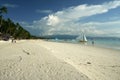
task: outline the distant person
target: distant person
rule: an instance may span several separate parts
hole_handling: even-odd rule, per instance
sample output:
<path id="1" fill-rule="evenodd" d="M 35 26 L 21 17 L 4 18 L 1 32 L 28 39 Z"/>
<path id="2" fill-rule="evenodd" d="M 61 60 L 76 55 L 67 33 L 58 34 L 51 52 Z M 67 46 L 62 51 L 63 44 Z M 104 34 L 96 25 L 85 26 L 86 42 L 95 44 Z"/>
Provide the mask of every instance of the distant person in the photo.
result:
<path id="1" fill-rule="evenodd" d="M 14 40 L 12 37 L 12 42 L 13 44 Z"/>
<path id="2" fill-rule="evenodd" d="M 92 42 L 92 45 L 94 45 L 94 39 Z"/>
<path id="3" fill-rule="evenodd" d="M 13 43 L 16 43 L 15 39 L 13 37 L 11 42 Z"/>

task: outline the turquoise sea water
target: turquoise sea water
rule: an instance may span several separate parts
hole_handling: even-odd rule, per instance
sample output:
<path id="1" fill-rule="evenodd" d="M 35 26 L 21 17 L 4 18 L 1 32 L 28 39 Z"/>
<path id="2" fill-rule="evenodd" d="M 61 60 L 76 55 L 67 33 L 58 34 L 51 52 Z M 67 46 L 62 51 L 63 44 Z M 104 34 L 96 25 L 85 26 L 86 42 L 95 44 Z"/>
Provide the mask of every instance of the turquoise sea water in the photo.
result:
<path id="1" fill-rule="evenodd" d="M 115 49 L 119 49 L 120 51 L 120 39 L 118 38 L 104 38 L 100 39 L 94 39 L 95 45 L 97 46 L 109 48 Z M 93 41 L 89 39 L 88 41 L 89 45 L 91 41 Z"/>
<path id="2" fill-rule="evenodd" d="M 116 49 L 120 50 L 120 38 L 107 38 L 103 37 L 105 38 L 101 37 L 103 38 L 99 37 L 95 37 L 97 38 L 87 38 L 88 40 L 86 44 L 88 45 L 92 45 L 92 41 L 94 41 L 94 46 L 96 46 L 108 48 Z M 80 42 L 78 40 L 74 39 L 53 39 L 50 41 L 63 42 L 72 43 L 76 44 L 80 44 Z"/>

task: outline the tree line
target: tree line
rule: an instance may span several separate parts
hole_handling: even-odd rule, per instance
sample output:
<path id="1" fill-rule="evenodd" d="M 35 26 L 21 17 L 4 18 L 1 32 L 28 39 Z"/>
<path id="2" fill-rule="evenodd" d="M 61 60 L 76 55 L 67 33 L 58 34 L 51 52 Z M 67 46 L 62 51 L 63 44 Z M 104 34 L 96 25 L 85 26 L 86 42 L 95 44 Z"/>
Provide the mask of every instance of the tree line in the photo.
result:
<path id="1" fill-rule="evenodd" d="M 3 15 L 8 13 L 6 12 L 8 11 L 6 7 L 0 7 L 0 37 L 6 37 L 4 36 L 10 37 L 11 36 L 16 39 L 24 39 L 37 38 L 36 36 L 33 36 L 26 30 L 18 23 L 14 23 L 10 18 L 6 19 L 4 19 Z"/>

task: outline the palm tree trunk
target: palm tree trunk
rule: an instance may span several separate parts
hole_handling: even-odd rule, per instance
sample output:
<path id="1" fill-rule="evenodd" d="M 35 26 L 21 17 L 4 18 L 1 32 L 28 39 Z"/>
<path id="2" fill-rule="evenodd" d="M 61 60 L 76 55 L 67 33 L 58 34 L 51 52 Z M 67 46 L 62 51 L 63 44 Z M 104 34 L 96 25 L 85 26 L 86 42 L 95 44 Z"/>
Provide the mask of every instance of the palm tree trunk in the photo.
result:
<path id="1" fill-rule="evenodd" d="M 1 29 L 2 25 L 2 16 L 0 16 L 1 17 L 0 26 L 0 33 L 2 31 L 2 27 Z"/>
<path id="2" fill-rule="evenodd" d="M 0 27 L 2 30 L 1 26 L 2 28 L 2 17 L 3 15 L 1 14 L 7 13 L 7 8 L 4 6 L 0 8 L 0 16 L 1 18 Z M 1 29 L 0 32 L 2 31 Z"/>

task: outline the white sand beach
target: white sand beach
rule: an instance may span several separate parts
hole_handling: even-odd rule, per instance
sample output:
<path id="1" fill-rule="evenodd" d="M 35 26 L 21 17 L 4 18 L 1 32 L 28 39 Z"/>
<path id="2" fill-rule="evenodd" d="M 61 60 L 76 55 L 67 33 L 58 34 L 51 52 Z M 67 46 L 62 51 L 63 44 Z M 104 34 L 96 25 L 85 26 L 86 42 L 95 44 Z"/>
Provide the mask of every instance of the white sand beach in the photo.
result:
<path id="1" fill-rule="evenodd" d="M 78 44 L 64 43 L 51 42 L 40 40 L 20 40 L 22 41 L 17 41 L 17 43 L 15 43 L 0 41 L 0 80 L 120 80 L 120 51 L 118 50 L 116 50 L 101 48 L 93 46 L 82 45 Z"/>

